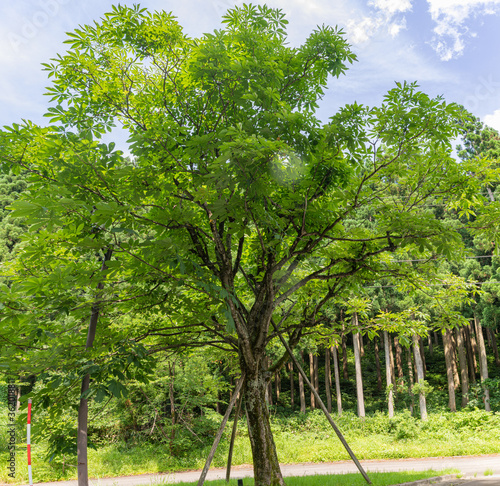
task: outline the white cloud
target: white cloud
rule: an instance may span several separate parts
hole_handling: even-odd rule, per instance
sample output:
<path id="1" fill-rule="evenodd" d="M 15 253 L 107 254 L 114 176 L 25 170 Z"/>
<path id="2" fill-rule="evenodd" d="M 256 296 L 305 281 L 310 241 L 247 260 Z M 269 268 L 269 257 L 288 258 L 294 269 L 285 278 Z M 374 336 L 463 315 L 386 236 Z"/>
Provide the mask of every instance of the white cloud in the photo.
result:
<path id="1" fill-rule="evenodd" d="M 363 44 L 375 36 L 380 34 L 389 36 L 394 38 L 401 32 L 399 31 L 406 29 L 406 20 L 403 14 L 411 10 L 412 6 L 410 0 L 370 0 L 367 5 L 372 9 L 368 14 L 357 18 L 351 18 L 347 23 L 349 38 L 354 44 Z"/>
<path id="2" fill-rule="evenodd" d="M 500 109 L 497 109 L 491 114 L 486 115 L 483 120 L 485 124 L 495 129 L 500 132 Z"/>
<path id="3" fill-rule="evenodd" d="M 475 33 L 470 31 L 467 23 L 471 18 L 480 16 L 496 14 L 500 13 L 500 0 L 427 0 L 431 17 L 435 23 L 434 32 L 434 36 L 430 43 L 438 54 L 441 60 L 447 61 L 460 56 L 465 51 L 465 38 L 475 36 Z"/>

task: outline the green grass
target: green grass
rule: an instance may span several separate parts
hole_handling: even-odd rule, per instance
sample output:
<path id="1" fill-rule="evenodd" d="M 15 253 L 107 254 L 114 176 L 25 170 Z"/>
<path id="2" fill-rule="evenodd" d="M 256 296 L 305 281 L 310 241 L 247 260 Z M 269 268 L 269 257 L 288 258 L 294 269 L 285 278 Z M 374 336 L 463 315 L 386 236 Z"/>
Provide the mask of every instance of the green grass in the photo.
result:
<path id="1" fill-rule="evenodd" d="M 285 478 L 286 486 L 362 486 L 367 484 L 363 477 L 359 474 L 340 474 L 336 475 L 323 475 L 305 476 L 289 477 Z M 424 471 L 408 471 L 398 472 L 370 473 L 369 476 L 374 486 L 386 486 L 393 485 L 449 474 L 456 473 L 456 470 L 448 469 L 441 471 L 430 470 Z M 228 486 L 225 480 L 217 480 L 215 481 L 206 481 L 205 486 Z M 243 479 L 243 486 L 253 486 L 254 482 L 250 477 Z M 197 482 L 187 483 L 183 482 L 175 484 L 182 486 L 196 486 Z M 228 485 L 230 486 L 237 486 L 237 480 L 231 480 Z"/>

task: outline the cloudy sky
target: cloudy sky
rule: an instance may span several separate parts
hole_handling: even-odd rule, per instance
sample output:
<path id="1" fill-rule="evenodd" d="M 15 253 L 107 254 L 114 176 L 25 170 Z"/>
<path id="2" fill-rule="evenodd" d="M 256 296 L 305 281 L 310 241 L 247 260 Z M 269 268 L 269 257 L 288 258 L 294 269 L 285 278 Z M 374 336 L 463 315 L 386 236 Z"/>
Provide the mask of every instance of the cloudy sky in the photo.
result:
<path id="1" fill-rule="evenodd" d="M 320 117 L 326 121 L 341 105 L 355 101 L 372 106 L 378 104 L 386 92 L 393 87 L 395 81 L 418 81 L 423 90 L 432 95 L 443 95 L 446 100 L 460 103 L 489 125 L 500 130 L 500 0 L 270 0 L 266 2 L 254 1 L 283 9 L 289 21 L 289 42 L 298 46 L 318 24 L 337 25 L 343 28 L 359 59 L 344 78 L 332 81 L 320 108 Z M 117 2 L 110 0 L 17 0 L 13 2 L 2 1 L 0 7 L 0 126 L 26 119 L 43 124 L 48 100 L 43 94 L 49 83 L 40 65 L 63 52 L 66 33 L 81 25 L 96 21 Z M 186 33 L 195 37 L 220 27 L 220 17 L 230 6 L 243 4 L 240 0 L 148 0 L 138 1 L 121 0 L 121 5 L 139 3 L 147 9 L 171 11 L 177 16 Z"/>

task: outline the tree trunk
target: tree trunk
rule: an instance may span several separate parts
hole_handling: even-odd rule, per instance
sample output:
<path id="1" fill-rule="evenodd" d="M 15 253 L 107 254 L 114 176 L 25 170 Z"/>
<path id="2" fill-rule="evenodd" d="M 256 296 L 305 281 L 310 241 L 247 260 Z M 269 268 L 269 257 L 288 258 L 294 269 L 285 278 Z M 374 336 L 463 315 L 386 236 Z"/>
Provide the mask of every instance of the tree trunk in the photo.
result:
<path id="1" fill-rule="evenodd" d="M 274 441 L 270 425 L 268 408 L 266 405 L 265 398 L 267 386 L 266 374 L 264 370 L 257 364 L 254 369 L 248 368 L 243 370 L 246 376 L 244 384 L 244 393 L 246 400 L 246 406 L 250 439 L 253 459 L 254 470 L 255 486 L 284 486 L 285 484 L 281 473 Z"/>
<path id="2" fill-rule="evenodd" d="M 391 371 L 392 383 L 394 387 L 396 383 L 395 374 L 395 361 L 393 352 L 392 339 L 389 339 L 389 351 L 390 363 Z"/>
<path id="3" fill-rule="evenodd" d="M 87 454 L 88 424 L 88 401 L 84 394 L 89 390 L 90 382 L 90 375 L 86 374 L 82 381 L 80 402 L 78 412 L 77 449 L 77 458 L 78 486 L 88 486 L 88 458 Z M 97 302 L 92 306 L 85 351 L 93 347 L 94 342 L 97 329 L 97 324 L 100 312 L 100 306 Z M 107 270 L 106 262 L 110 261 L 113 251 L 109 248 L 104 257 L 100 272 L 103 273 Z M 104 287 L 104 283 L 100 281 L 97 286 L 98 294 L 95 301 L 99 301 L 101 292 Z"/>
<path id="4" fill-rule="evenodd" d="M 407 363 L 409 382 L 409 387 L 408 391 L 410 396 L 410 406 L 409 404 L 410 413 L 413 414 L 414 404 L 414 396 L 411 390 L 412 390 L 414 383 L 414 374 L 412 358 L 412 354 L 410 349 L 407 349 Z"/>
<path id="5" fill-rule="evenodd" d="M 482 329 L 479 319 L 475 315 L 474 320 L 475 324 L 477 341 L 480 355 L 480 375 L 482 384 L 488 377 L 487 358 Z M 485 411 L 491 411 L 490 402 L 490 398 L 489 389 L 483 385 L 484 395 Z"/>
<path id="6" fill-rule="evenodd" d="M 453 373 L 454 378 L 455 390 L 457 390 L 460 386 L 460 378 L 457 363 L 457 345 L 454 334 L 450 331 L 449 335 L 451 348 L 452 363 Z"/>
<path id="7" fill-rule="evenodd" d="M 424 379 L 424 366 L 423 361 L 421 355 L 421 346 L 420 348 L 421 341 L 417 335 L 413 335 L 413 344 L 415 363 L 417 371 L 417 381 L 419 385 L 423 385 Z M 427 417 L 426 398 L 424 393 L 420 389 L 419 394 L 419 404 L 421 420 L 426 421 Z"/>
<path id="8" fill-rule="evenodd" d="M 360 349 L 360 356 L 362 359 L 365 355 L 364 345 L 364 341 L 363 337 L 360 333 L 358 334 Z"/>
<path id="9" fill-rule="evenodd" d="M 426 366 L 425 351 L 422 338 L 420 336 L 418 337 L 420 352 L 420 354 L 422 362 L 423 376 L 425 380 L 426 377 Z M 418 374 L 418 368 L 417 370 L 417 376 Z"/>
<path id="10" fill-rule="evenodd" d="M 474 369 L 474 374 L 476 374 L 478 367 L 478 360 L 477 358 L 479 354 L 478 352 L 478 348 L 477 341 L 475 335 L 474 324 L 470 324 L 472 325 L 469 325 L 470 333 L 470 337 L 471 345 L 473 352 L 472 357 L 473 355 Z"/>
<path id="11" fill-rule="evenodd" d="M 377 389 L 380 393 L 383 389 L 382 380 L 381 367 L 380 362 L 379 347 L 378 338 L 374 338 L 374 350 L 375 360 L 377 379 Z"/>
<path id="12" fill-rule="evenodd" d="M 309 354 L 310 380 L 313 386 L 314 388 L 315 386 L 315 374 L 314 357 L 313 353 L 310 352 Z M 312 410 L 316 408 L 315 397 L 313 392 L 311 389 L 310 396 L 310 400 L 311 408 Z"/>
<path id="13" fill-rule="evenodd" d="M 402 362 L 402 347 L 399 341 L 399 337 L 395 335 L 394 340 L 395 349 L 396 351 L 395 356 L 395 360 L 397 372 L 397 377 L 401 380 L 404 376 Z"/>
<path id="14" fill-rule="evenodd" d="M 361 362 L 360 349 L 359 332 L 354 334 L 353 335 L 353 342 L 355 362 L 356 386 L 357 396 L 357 400 L 358 416 L 364 419 L 365 415 L 364 399 L 363 388 L 362 373 Z M 358 326 L 358 322 L 357 313 L 353 313 L 353 327 L 355 330 Z"/>
<path id="15" fill-rule="evenodd" d="M 314 372 L 314 387 L 317 393 L 319 394 L 319 369 L 318 354 L 314 354 L 313 358 Z"/>
<path id="16" fill-rule="evenodd" d="M 447 329 L 443 335 L 443 340 L 445 356 L 446 370 L 448 384 L 449 402 L 449 407 L 452 412 L 456 412 L 455 385 L 452 362 L 453 358 L 452 353 L 452 348 L 450 336 L 451 332 Z"/>
<path id="17" fill-rule="evenodd" d="M 300 407 L 300 412 L 305 414 L 306 410 L 306 403 L 304 385 L 304 381 L 302 376 L 299 372 L 299 387 Z M 303 362 L 304 360 L 304 355 L 302 351 L 300 352 L 302 359 Z"/>
<path id="18" fill-rule="evenodd" d="M 456 328 L 455 330 L 457 346 L 459 362 L 461 381 L 461 406 L 465 407 L 468 402 L 467 393 L 468 395 L 469 385 L 466 354 L 464 344 L 464 332 L 463 328 Z"/>
<path id="19" fill-rule="evenodd" d="M 472 345 L 472 342 L 470 328 L 469 326 L 463 326 L 464 333 L 467 359 L 470 382 L 474 384 L 476 383 L 475 370 L 476 370 L 475 365 L 474 349 Z"/>
<path id="20" fill-rule="evenodd" d="M 434 342 L 435 346 L 438 346 L 439 344 L 438 334 L 435 330 L 433 333 L 434 337 Z"/>
<path id="21" fill-rule="evenodd" d="M 338 415 L 341 416 L 342 414 L 342 410 L 341 391 L 340 386 L 339 367 L 338 354 L 337 350 L 337 346 L 333 346 L 331 349 L 333 357 L 335 382 L 337 402 L 337 407 Z"/>
<path id="22" fill-rule="evenodd" d="M 388 393 L 388 415 L 391 419 L 394 415 L 394 409 L 393 386 L 393 382 L 391 369 L 390 362 L 390 354 L 389 350 L 390 344 L 390 340 L 387 331 L 383 331 L 384 339 L 385 360 L 386 370 L 386 381 Z"/>
<path id="23" fill-rule="evenodd" d="M 331 382 L 330 351 L 328 347 L 325 350 L 325 387 L 327 402 L 327 409 L 330 414 L 332 411 L 332 397 L 331 388 L 332 380 Z"/>
<path id="24" fill-rule="evenodd" d="M 278 404 L 280 399 L 281 385 L 281 372 L 279 369 L 275 374 L 275 379 L 276 399 L 276 404 Z"/>
<path id="25" fill-rule="evenodd" d="M 169 441 L 170 453 L 173 457 L 174 453 L 174 443 L 176 431 L 175 428 L 176 423 L 175 404 L 174 390 L 175 374 L 175 362 L 173 362 L 171 366 L 169 363 L 169 372 L 170 378 L 169 389 L 170 411 L 172 428 Z"/>
<path id="26" fill-rule="evenodd" d="M 434 356 L 433 345 L 432 339 L 430 333 L 427 336 L 429 351 L 430 356 Z"/>
<path id="27" fill-rule="evenodd" d="M 290 392 L 291 408 L 293 412 L 295 406 L 294 395 L 294 372 L 293 361 L 290 361 L 288 364 L 290 376 Z"/>
<path id="28" fill-rule="evenodd" d="M 343 377 L 344 381 L 349 379 L 348 372 L 347 348 L 347 341 L 345 333 L 345 325 L 343 321 L 342 324 L 342 333 L 341 337 L 342 357 L 342 363 Z"/>
<path id="29" fill-rule="evenodd" d="M 495 360 L 495 364 L 497 367 L 500 366 L 500 359 L 497 342 L 495 333 L 496 329 L 491 329 L 492 345 L 493 352 Z"/>

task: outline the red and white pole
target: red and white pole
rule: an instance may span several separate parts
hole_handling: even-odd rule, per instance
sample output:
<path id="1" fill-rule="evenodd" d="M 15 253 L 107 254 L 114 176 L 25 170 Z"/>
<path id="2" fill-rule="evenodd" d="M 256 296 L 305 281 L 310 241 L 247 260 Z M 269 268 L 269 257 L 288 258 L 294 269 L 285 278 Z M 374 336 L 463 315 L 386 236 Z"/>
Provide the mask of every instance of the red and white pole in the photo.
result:
<path id="1" fill-rule="evenodd" d="M 30 398 L 28 401 L 27 430 L 27 460 L 28 464 L 29 484 L 31 486 L 33 486 L 32 472 L 31 459 L 31 415 L 32 401 Z"/>

